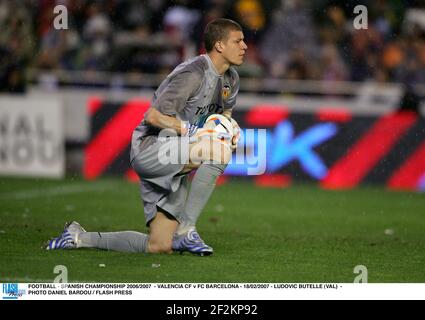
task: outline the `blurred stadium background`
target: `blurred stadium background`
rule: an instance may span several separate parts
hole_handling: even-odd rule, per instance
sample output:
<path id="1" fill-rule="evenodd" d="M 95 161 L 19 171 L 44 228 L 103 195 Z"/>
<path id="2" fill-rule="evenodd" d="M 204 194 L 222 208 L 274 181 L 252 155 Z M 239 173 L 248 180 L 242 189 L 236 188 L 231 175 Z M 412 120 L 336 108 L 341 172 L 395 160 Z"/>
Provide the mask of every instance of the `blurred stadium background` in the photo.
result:
<path id="1" fill-rule="evenodd" d="M 280 277 L 279 270 L 270 271 L 269 276 L 243 277 L 237 272 L 221 279 L 225 281 L 302 281 L 346 281 L 352 277 L 338 274 L 341 261 L 329 267 L 326 262 L 330 255 L 347 257 L 346 263 L 351 269 L 356 261 L 342 254 L 360 238 L 367 242 L 362 249 L 370 249 L 394 234 L 394 228 L 405 232 L 401 242 L 412 246 L 409 265 L 375 277 L 375 281 L 419 281 L 423 279 L 415 264 L 423 258 L 423 228 L 425 169 L 425 2 L 418 0 L 341 1 L 337 0 L 238 0 L 180 1 L 148 0 L 144 1 L 116 0 L 93 1 L 85 0 L 0 0 L 0 163 L 1 187 L 0 238 L 5 248 L 15 237 L 6 237 L 25 228 L 35 242 L 58 230 L 65 218 L 80 218 L 103 230 L 142 226 L 141 208 L 136 184 L 127 183 L 138 179 L 127 164 L 131 131 L 142 118 L 154 90 L 169 72 L 182 61 L 203 52 L 202 33 L 204 26 L 215 17 L 228 17 L 241 23 L 249 47 L 244 65 L 238 68 L 242 85 L 234 115 L 243 128 L 267 128 L 267 148 L 265 153 L 258 149 L 259 136 L 246 138 L 247 151 L 257 163 L 265 165 L 266 171 L 260 175 L 247 177 L 249 165 L 230 165 L 220 183 L 224 184 L 209 205 L 203 227 L 208 236 L 225 247 L 224 242 L 215 236 L 217 223 L 227 230 L 220 217 L 225 210 L 227 224 L 232 215 L 244 217 L 230 200 L 219 200 L 234 189 L 242 192 L 239 201 L 253 206 L 242 206 L 253 222 L 260 210 L 269 234 L 287 233 L 274 239 L 295 250 L 301 249 L 299 244 L 316 242 L 316 228 L 324 228 L 327 235 L 319 241 L 325 248 L 310 265 L 328 266 L 319 276 L 308 275 L 308 268 L 297 274 L 304 257 L 291 256 L 295 265 L 286 276 Z M 24 269 L 13 273 L 26 249 L 17 246 L 16 252 L 3 250 L 2 255 L 15 262 L 9 267 L 3 264 L 0 279 L 33 279 L 50 275 L 43 270 L 33 276 Z M 68 30 L 54 29 L 54 7 L 63 4 L 68 10 Z M 104 215 L 105 206 L 102 199 L 118 195 L 117 203 L 127 203 L 121 214 L 125 217 L 122 221 L 114 212 Z M 365 5 L 368 10 L 368 28 L 356 30 L 353 26 L 356 5 Z M 95 278 L 86 268 L 79 279 L 130 281 L 136 279 L 116 276 Z M 389 264 L 391 253 L 401 254 L 403 245 L 397 242 L 397 249 L 385 243 L 389 258 L 376 256 Z M 189 281 L 176 274 L 176 278 L 164 276 L 158 280 Z M 213 271 L 210 278 L 194 278 L 203 281 L 221 281 Z M 339 195 L 318 189 L 349 189 Z M 83 190 L 74 204 L 68 204 L 79 188 Z M 289 199 L 298 196 L 305 204 L 298 206 Z M 343 239 L 336 252 L 333 239 Z M 67 258 L 60 253 L 48 259 Z M 400 275 L 409 268 L 411 277 Z M 237 221 L 233 221 L 235 228 L 244 229 Z M 339 211 L 346 212 L 338 224 Z M 369 212 L 369 220 L 358 217 Z M 399 194 L 387 189 L 409 191 Z M 248 199 L 257 199 L 257 207 Z M 155 274 L 147 278 L 156 282 Z M 96 189 L 99 184 L 111 186 Z M 375 203 L 377 197 L 381 198 L 383 203 Z M 40 252 L 35 259 L 44 259 Z M 381 229 L 375 239 L 372 234 Z M 289 211 L 284 210 L 289 201 Z"/>

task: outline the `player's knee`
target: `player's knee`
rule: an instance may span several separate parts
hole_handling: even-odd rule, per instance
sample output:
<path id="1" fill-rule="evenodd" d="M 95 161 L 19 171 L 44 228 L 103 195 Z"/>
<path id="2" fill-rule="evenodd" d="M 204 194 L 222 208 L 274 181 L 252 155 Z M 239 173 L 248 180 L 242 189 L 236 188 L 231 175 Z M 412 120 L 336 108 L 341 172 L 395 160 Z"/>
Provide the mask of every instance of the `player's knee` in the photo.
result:
<path id="1" fill-rule="evenodd" d="M 150 241 L 149 244 L 149 252 L 152 253 L 171 253 L 172 251 L 172 241 Z"/>

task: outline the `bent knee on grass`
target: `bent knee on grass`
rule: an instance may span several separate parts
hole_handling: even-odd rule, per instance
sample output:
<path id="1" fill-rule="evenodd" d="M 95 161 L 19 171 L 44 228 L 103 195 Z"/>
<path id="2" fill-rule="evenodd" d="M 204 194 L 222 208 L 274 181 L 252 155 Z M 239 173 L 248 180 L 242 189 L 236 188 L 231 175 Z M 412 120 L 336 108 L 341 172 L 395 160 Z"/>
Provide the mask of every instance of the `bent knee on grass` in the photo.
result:
<path id="1" fill-rule="evenodd" d="M 150 241 L 148 247 L 148 252 L 151 253 L 172 253 L 172 241 Z"/>
<path id="2" fill-rule="evenodd" d="M 150 224 L 150 237 L 148 245 L 148 252 L 153 253 L 172 253 L 172 243 L 173 235 L 178 226 L 178 222 L 169 218 L 163 213 L 160 211 L 158 211 L 156 216 Z"/>

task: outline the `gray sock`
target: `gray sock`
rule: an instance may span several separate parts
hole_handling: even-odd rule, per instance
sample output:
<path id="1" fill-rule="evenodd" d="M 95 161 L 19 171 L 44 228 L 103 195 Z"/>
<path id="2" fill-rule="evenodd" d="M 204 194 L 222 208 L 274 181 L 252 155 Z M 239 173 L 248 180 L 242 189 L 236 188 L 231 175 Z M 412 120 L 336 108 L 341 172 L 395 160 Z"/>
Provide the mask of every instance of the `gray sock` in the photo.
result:
<path id="1" fill-rule="evenodd" d="M 187 231 L 190 227 L 194 227 L 201 213 L 209 199 L 216 185 L 216 180 L 224 171 L 227 165 L 225 164 L 203 163 L 197 170 L 192 182 L 190 190 L 181 219 L 181 223 L 178 228 L 177 233 L 181 234 Z"/>
<path id="2" fill-rule="evenodd" d="M 78 247 L 86 247 L 97 248 L 107 250 L 117 251 L 124 252 L 147 252 L 148 246 L 149 236 L 145 234 L 137 232 L 131 231 L 125 231 L 121 232 L 110 232 L 106 233 L 92 232 L 84 232 L 79 235 Z"/>

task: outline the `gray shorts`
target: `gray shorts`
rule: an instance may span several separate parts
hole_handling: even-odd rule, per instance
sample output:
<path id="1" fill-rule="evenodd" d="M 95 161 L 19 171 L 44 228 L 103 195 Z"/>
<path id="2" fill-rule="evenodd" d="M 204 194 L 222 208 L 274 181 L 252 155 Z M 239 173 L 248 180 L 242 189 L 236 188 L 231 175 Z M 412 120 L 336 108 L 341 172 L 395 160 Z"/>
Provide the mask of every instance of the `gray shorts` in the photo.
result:
<path id="1" fill-rule="evenodd" d="M 179 221 L 180 216 L 183 211 L 187 196 L 188 190 L 188 174 L 181 174 L 184 164 L 181 158 L 178 164 L 174 164 L 170 163 L 164 164 L 159 157 L 160 152 L 166 149 L 176 152 L 180 152 L 181 148 L 179 136 L 165 140 L 158 140 L 145 148 L 141 147 L 133 142 L 133 149 L 139 150 L 130 163 L 140 178 L 140 186 L 141 196 L 144 206 L 144 212 L 147 226 L 155 218 L 157 211 L 157 207 L 161 209 Z"/>

